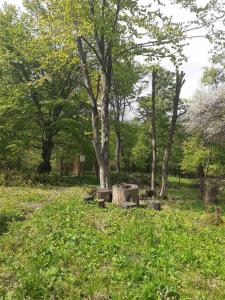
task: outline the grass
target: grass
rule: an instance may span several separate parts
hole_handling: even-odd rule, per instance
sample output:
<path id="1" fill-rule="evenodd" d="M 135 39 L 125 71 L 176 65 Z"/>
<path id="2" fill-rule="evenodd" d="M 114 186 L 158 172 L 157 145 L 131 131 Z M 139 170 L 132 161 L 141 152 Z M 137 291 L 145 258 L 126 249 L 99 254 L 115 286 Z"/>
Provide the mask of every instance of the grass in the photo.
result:
<path id="1" fill-rule="evenodd" d="M 184 180 L 179 188 L 176 178 L 171 178 L 170 201 L 165 201 L 163 211 L 157 212 L 142 208 L 127 211 L 108 204 L 108 209 L 99 209 L 95 204 L 85 205 L 82 201 L 82 196 L 89 188 L 84 186 L 58 188 L 48 187 L 0 187 L 0 299 L 122 299 L 194 299 L 221 300 L 225 299 L 225 239 L 225 224 L 215 226 L 211 218 L 214 208 L 205 206 L 198 200 L 198 192 L 192 180 Z M 221 194 L 221 205 L 223 209 L 223 217 L 225 209 Z"/>

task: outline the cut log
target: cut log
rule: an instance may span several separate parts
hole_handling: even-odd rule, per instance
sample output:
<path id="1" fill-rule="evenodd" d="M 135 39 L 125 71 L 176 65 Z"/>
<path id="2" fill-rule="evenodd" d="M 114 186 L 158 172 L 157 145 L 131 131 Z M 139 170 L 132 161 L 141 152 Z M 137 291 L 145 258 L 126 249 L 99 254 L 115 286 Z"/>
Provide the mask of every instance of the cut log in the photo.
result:
<path id="1" fill-rule="evenodd" d="M 161 211 L 161 205 L 160 201 L 148 201 L 147 207 L 158 211 Z"/>
<path id="2" fill-rule="evenodd" d="M 112 192 L 111 190 L 98 188 L 96 191 L 96 198 L 99 199 L 103 199 L 107 202 L 112 202 Z"/>
<path id="3" fill-rule="evenodd" d="M 105 204 L 105 199 L 98 199 L 97 203 L 98 201 L 98 206 L 101 208 L 105 208 L 106 207 Z"/>
<path id="4" fill-rule="evenodd" d="M 112 188 L 112 193 L 113 195 L 112 202 L 117 205 L 123 207 L 126 202 L 133 202 L 137 205 L 135 206 L 139 206 L 139 190 L 137 185 L 133 184 L 127 184 L 123 183 L 123 184 L 114 185 Z"/>
<path id="5" fill-rule="evenodd" d="M 88 204 L 94 201 L 94 199 L 93 195 L 89 194 L 86 194 L 86 196 L 85 194 L 83 198 L 84 202 L 84 203 Z"/>
<path id="6" fill-rule="evenodd" d="M 123 206 L 123 208 L 128 209 L 134 208 L 138 206 L 137 205 L 135 202 L 125 202 Z"/>

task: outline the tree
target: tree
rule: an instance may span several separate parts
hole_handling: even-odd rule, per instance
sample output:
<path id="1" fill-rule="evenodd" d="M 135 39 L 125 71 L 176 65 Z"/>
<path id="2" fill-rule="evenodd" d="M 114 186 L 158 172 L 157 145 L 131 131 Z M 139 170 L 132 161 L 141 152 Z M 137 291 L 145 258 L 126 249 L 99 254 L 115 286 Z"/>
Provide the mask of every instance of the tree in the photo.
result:
<path id="1" fill-rule="evenodd" d="M 162 159 L 162 182 L 161 191 L 162 197 L 165 197 L 167 181 L 169 161 L 171 157 L 171 154 L 175 132 L 177 125 L 177 120 L 180 114 L 183 114 L 185 110 L 182 102 L 180 96 L 181 89 L 184 83 L 184 74 L 177 71 L 176 76 L 174 73 L 164 69 L 162 67 L 152 65 L 152 74 L 151 78 L 152 86 L 151 96 L 142 98 L 140 102 L 140 110 L 141 118 L 147 120 L 150 125 L 151 141 L 152 161 L 151 159 L 152 167 L 151 171 L 152 173 L 152 180 L 151 184 L 155 191 L 155 181 L 158 161 Z M 156 145 L 156 140 L 158 141 Z"/>
<path id="2" fill-rule="evenodd" d="M 172 115 L 170 126 L 168 134 L 166 147 L 164 153 L 162 167 L 162 180 L 161 184 L 160 197 L 165 198 L 166 196 L 167 183 L 168 175 L 168 163 L 170 158 L 172 147 L 175 132 L 176 128 L 177 120 L 179 116 L 179 105 L 181 104 L 181 100 L 180 96 L 181 90 L 185 82 L 184 78 L 185 74 L 181 71 L 181 72 L 177 71 L 176 73 L 175 94 L 173 98 Z M 181 114 L 183 113 L 182 111 Z"/>
<path id="3" fill-rule="evenodd" d="M 157 166 L 157 142 L 156 123 L 156 117 L 157 119 L 156 112 L 156 94 L 157 74 L 157 70 L 155 69 L 153 69 L 152 74 L 152 87 L 151 106 L 151 132 L 152 152 L 152 159 L 151 178 L 151 188 L 156 194 L 156 184 Z"/>
<path id="4" fill-rule="evenodd" d="M 225 92 L 224 86 L 220 86 L 216 90 L 208 88 L 197 91 L 194 96 L 194 101 L 191 102 L 190 107 L 188 114 L 188 119 L 187 124 L 189 131 L 199 136 L 206 141 L 218 141 L 224 138 L 224 128 L 225 124 L 224 119 Z"/>
<path id="5" fill-rule="evenodd" d="M 224 156 L 224 143 L 219 144 L 206 142 L 201 139 L 200 137 L 196 136 L 191 136 L 183 145 L 183 158 L 181 164 L 183 171 L 190 172 L 195 174 L 199 177 L 200 181 L 200 195 L 202 200 L 204 200 L 205 194 L 205 183 L 208 176 L 214 177 L 218 177 L 224 175 L 225 171 Z"/>
<path id="6" fill-rule="evenodd" d="M 155 3 L 159 9 L 148 6 L 143 7 L 138 4 L 138 1 L 122 1 L 118 0 L 102 1 L 86 0 L 81 3 L 78 1 L 63 0 L 52 1 L 26 0 L 26 7 L 42 20 L 41 24 L 46 29 L 52 28 L 52 36 L 58 35 L 58 41 L 63 45 L 76 41 L 77 52 L 80 60 L 80 67 L 83 77 L 83 84 L 88 94 L 92 111 L 93 142 L 100 171 L 100 186 L 106 188 L 109 186 L 109 109 L 110 93 L 112 82 L 112 71 L 115 61 L 128 52 L 134 54 L 145 54 L 152 58 L 155 56 L 160 57 L 165 56 L 172 52 L 181 52 L 180 37 L 183 33 L 180 24 L 173 23 L 169 17 L 164 17 L 160 11 L 161 3 L 155 0 Z M 148 42 L 141 42 L 144 35 L 148 38 Z"/>
<path id="7" fill-rule="evenodd" d="M 143 75 L 143 71 L 140 65 L 136 63 L 130 59 L 124 58 L 114 65 L 112 81 L 112 88 L 110 98 L 110 102 L 111 114 L 112 122 L 116 136 L 115 160 L 116 164 L 116 171 L 119 172 L 121 168 L 121 160 L 122 142 L 123 138 L 121 135 L 121 129 L 126 113 L 129 109 L 131 110 L 132 105 L 136 100 L 140 94 L 142 89 L 138 84 L 140 84 L 140 80 Z"/>
<path id="8" fill-rule="evenodd" d="M 71 59 L 71 49 L 61 49 L 56 47 L 50 37 L 45 35 L 38 30 L 28 15 L 24 14 L 20 15 L 13 6 L 6 6 L 1 13 L 1 29 L 0 34 L 1 44 L 0 48 L 1 58 L 1 68 L 2 70 L 1 77 L 5 84 L 13 90 L 15 87 L 23 93 L 25 103 L 23 105 L 24 109 L 32 109 L 31 117 L 38 127 L 39 131 L 37 138 L 41 143 L 41 152 L 42 160 L 37 169 L 38 173 L 49 173 L 51 170 L 51 158 L 54 145 L 54 139 L 61 129 L 61 119 L 64 109 L 69 102 L 74 97 L 74 93 L 77 88 L 77 79 L 79 75 L 79 70 L 76 63 Z M 36 30 L 35 35 L 32 33 Z"/>

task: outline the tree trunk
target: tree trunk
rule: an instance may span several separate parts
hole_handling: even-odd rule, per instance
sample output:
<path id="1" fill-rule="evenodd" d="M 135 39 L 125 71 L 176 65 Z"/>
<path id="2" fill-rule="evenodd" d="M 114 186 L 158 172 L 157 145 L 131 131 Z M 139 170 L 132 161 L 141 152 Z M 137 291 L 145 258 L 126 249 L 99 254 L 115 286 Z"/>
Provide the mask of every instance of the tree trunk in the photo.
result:
<path id="1" fill-rule="evenodd" d="M 162 180 L 160 193 L 160 197 L 162 198 L 166 198 L 167 185 L 168 175 L 168 165 L 170 157 L 173 141 L 174 135 L 175 133 L 178 116 L 178 111 L 180 99 L 180 95 L 182 87 L 185 82 L 184 77 L 185 75 L 182 71 L 181 73 L 177 72 L 176 75 L 176 87 L 175 96 L 173 100 L 173 112 L 169 131 L 168 135 L 168 139 L 165 151 L 164 152 L 163 160 L 162 165 Z"/>
<path id="2" fill-rule="evenodd" d="M 63 176 L 64 170 L 64 161 L 63 157 L 61 157 L 59 163 L 59 172 L 60 176 Z"/>
<path id="3" fill-rule="evenodd" d="M 204 200 L 205 192 L 205 176 L 204 167 L 201 163 L 198 167 L 197 172 L 198 178 L 199 176 L 200 184 L 200 194 L 201 200 Z"/>
<path id="4" fill-rule="evenodd" d="M 119 173 L 121 169 L 121 140 L 120 131 L 118 130 L 116 130 L 116 172 Z"/>
<path id="5" fill-rule="evenodd" d="M 100 114 L 100 121 L 99 118 L 99 114 L 97 98 L 99 93 L 97 91 L 97 97 L 94 93 L 85 52 L 83 46 L 81 37 L 77 37 L 77 42 L 78 52 L 80 57 L 81 63 L 81 68 L 83 75 L 84 80 L 84 84 L 88 94 L 91 101 L 92 109 L 92 118 L 93 138 L 93 142 L 97 160 L 98 161 L 99 169 L 100 187 L 108 189 L 110 185 L 109 178 L 109 98 L 111 85 L 112 69 L 112 61 L 111 57 L 112 53 L 112 46 L 110 43 L 106 43 L 100 47 L 97 41 L 98 47 L 97 52 L 99 52 L 99 56 L 104 58 L 101 62 L 101 91 Z"/>
<path id="6" fill-rule="evenodd" d="M 119 96 L 115 95 L 113 99 L 114 99 L 114 126 L 116 137 L 116 143 L 115 156 L 116 168 L 116 172 L 119 173 L 121 169 L 121 154 L 122 150 L 121 131 L 121 123 L 123 123 L 123 120 L 125 112 L 125 103 L 121 100 Z"/>
<path id="7" fill-rule="evenodd" d="M 110 185 L 109 170 L 109 106 L 110 84 L 110 80 L 109 75 L 104 72 L 101 73 L 103 90 L 102 93 L 103 93 L 101 101 L 101 158 L 99 162 L 100 162 L 100 187 L 108 189 Z"/>
<path id="8" fill-rule="evenodd" d="M 43 138 L 42 151 L 42 161 L 39 165 L 37 169 L 37 172 L 41 174 L 47 173 L 47 174 L 51 172 L 51 158 L 53 147 L 53 136 L 54 135 L 50 134 L 44 139 Z"/>
<path id="9" fill-rule="evenodd" d="M 151 188 L 154 192 L 154 196 L 155 195 L 156 189 L 156 185 L 157 165 L 157 155 L 156 130 L 156 72 L 157 71 L 153 70 L 152 75 L 152 92 L 151 115 L 151 133 L 152 153 L 152 159 L 151 178 Z"/>
<path id="10" fill-rule="evenodd" d="M 99 177 L 99 167 L 97 159 L 95 159 L 94 168 L 94 172 L 95 170 L 96 177 Z"/>
<path id="11" fill-rule="evenodd" d="M 162 180 L 161 184 L 160 197 L 165 198 L 166 198 L 167 183 L 168 177 L 168 164 L 169 154 L 168 152 L 169 148 L 168 146 L 164 153 L 162 167 Z"/>
<path id="12" fill-rule="evenodd" d="M 22 164 L 22 159 L 21 155 L 18 155 L 17 162 L 17 169 L 20 173 L 21 170 Z"/>

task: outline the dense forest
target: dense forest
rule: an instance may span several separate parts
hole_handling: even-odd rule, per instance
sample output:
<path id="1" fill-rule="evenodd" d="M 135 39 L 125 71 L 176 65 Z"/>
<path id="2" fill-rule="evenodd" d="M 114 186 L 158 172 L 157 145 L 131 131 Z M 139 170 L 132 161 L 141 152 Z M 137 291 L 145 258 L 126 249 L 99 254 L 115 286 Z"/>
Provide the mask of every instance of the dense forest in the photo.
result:
<path id="1" fill-rule="evenodd" d="M 0 298 L 5 299 L 220 299 L 225 299 L 224 230 L 225 136 L 225 6 L 224 0 L 199 1 L 195 0 L 148 1 L 126 0 L 24 0 L 22 8 L 6 3 L 0 9 L 0 183 L 3 197 L 0 201 L 0 245 L 3 250 L 0 256 Z M 204 67 L 198 89 L 193 89 L 191 98 L 184 98 L 183 91 L 188 79 L 183 67 L 188 60 L 185 50 L 195 39 L 206 39 L 211 43 L 210 59 Z M 166 11 L 172 8 L 187 13 L 187 20 L 178 21 Z M 188 278 L 188 268 L 193 275 L 198 268 L 203 271 L 193 284 Z M 107 203 L 111 196 L 113 202 L 123 206 L 124 210 Z M 199 230 L 201 216 L 208 227 Z M 213 256 L 212 261 L 204 253 L 204 249 Z M 13 259 L 14 248 L 20 265 Z M 151 271 L 143 266 L 153 263 Z M 99 208 L 93 204 L 96 194 Z M 99 209 L 108 205 L 108 213 Z M 126 199 L 120 200 L 122 188 Z M 126 190 L 135 189 L 128 197 Z M 193 249 L 200 252 L 188 256 Z M 147 253 L 148 246 L 153 250 L 152 254 Z M 131 207 L 140 206 L 136 209 L 127 211 Z M 73 254 L 73 246 L 79 255 Z M 188 241 L 190 229 L 193 233 Z M 115 228 L 115 237 L 111 236 Z M 178 279 L 181 275 L 181 287 Z M 185 290 L 185 281 L 189 287 Z M 26 242 L 28 231 L 30 235 Z"/>

